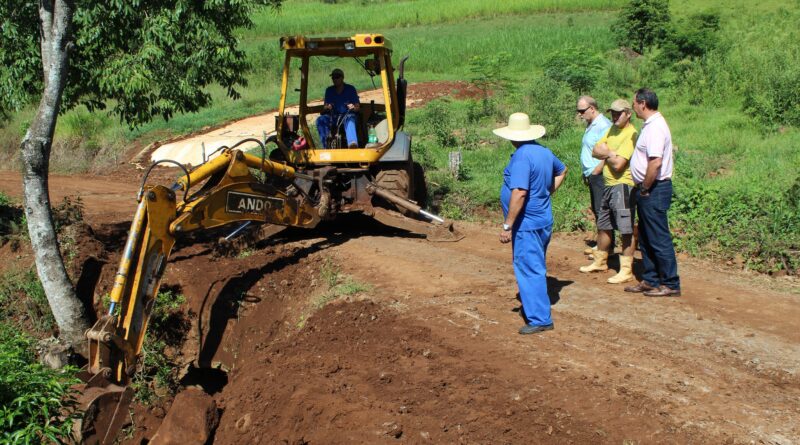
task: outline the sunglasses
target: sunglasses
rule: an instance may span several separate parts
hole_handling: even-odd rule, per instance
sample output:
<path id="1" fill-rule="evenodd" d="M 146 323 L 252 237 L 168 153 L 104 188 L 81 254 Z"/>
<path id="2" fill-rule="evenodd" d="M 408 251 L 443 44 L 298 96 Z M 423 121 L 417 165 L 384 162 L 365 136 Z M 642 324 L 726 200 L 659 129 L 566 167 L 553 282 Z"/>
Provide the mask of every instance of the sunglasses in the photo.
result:
<path id="1" fill-rule="evenodd" d="M 586 107 L 588 108 L 580 109 L 576 109 L 576 113 L 580 114 L 584 114 L 590 107 Z"/>
<path id="2" fill-rule="evenodd" d="M 332 79 L 341 79 L 344 77 L 340 75 L 335 75 L 337 76 L 332 76 Z"/>

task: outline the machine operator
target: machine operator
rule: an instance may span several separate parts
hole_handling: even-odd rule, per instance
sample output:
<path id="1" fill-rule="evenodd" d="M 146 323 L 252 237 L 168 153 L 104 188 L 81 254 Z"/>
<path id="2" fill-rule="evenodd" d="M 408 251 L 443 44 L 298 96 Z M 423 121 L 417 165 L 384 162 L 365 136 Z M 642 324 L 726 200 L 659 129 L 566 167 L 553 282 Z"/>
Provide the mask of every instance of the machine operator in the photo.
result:
<path id="1" fill-rule="evenodd" d="M 319 116 L 316 122 L 321 144 L 327 145 L 327 140 L 333 126 L 343 124 L 349 149 L 358 147 L 358 143 L 356 127 L 356 114 L 360 109 L 360 103 L 357 91 L 352 85 L 344 83 L 344 74 L 341 69 L 337 68 L 331 72 L 332 85 L 326 89 L 324 100 L 324 110 L 330 112 Z"/>

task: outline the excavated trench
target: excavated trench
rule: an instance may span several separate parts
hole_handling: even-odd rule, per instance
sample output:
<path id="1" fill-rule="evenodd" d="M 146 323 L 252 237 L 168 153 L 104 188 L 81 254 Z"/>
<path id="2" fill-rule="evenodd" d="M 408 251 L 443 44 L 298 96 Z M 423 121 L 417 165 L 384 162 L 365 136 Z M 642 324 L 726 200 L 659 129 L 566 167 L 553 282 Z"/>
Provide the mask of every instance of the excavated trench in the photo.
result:
<path id="1" fill-rule="evenodd" d="M 496 345 L 440 323 L 431 325 L 379 290 L 365 285 L 361 292 L 346 294 L 330 289 L 338 282 L 346 282 L 347 258 L 340 257 L 335 248 L 357 236 L 416 238 L 358 218 L 324 226 L 315 231 L 287 230 L 234 256 L 215 257 L 213 236 L 178 243 L 162 284 L 186 296 L 182 309 L 191 322 L 184 335 L 185 342 L 170 353 L 181 372 L 181 388 L 175 400 L 166 397 L 147 405 L 135 404 L 123 444 L 166 443 L 265 444 L 348 443 L 520 443 L 536 436 L 539 443 L 587 443 L 627 437 L 630 431 L 608 429 L 607 419 L 592 420 L 545 401 L 563 397 L 582 398 L 584 388 L 570 387 L 565 393 L 542 380 L 507 365 L 513 358 L 496 349 Z M 642 413 L 632 431 L 653 431 L 652 442 L 687 441 L 693 436 L 672 430 L 639 399 L 637 407 Z M 117 266 L 112 254 L 102 271 L 100 283 L 110 283 L 110 265 Z M 628 409 L 623 401 L 609 401 L 609 409 Z M 117 238 L 103 229 L 98 236 L 107 241 Z"/>

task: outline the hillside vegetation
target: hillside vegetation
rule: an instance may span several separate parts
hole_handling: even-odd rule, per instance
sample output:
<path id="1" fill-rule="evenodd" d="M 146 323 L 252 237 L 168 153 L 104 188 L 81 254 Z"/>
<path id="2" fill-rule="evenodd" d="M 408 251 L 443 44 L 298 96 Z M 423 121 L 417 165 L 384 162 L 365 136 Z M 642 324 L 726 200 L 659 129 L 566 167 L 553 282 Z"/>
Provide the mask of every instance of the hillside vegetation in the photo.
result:
<path id="1" fill-rule="evenodd" d="M 490 134 L 513 111 L 525 111 L 549 129 L 544 141 L 572 170 L 554 202 L 557 230 L 591 229 L 584 210 L 588 200 L 580 180 L 578 156 L 582 127 L 574 118 L 575 100 L 580 93 L 593 94 L 603 107 L 619 96 L 629 99 L 636 88 L 648 85 L 658 93 L 676 145 L 675 200 L 670 214 L 678 248 L 695 255 L 731 260 L 760 271 L 796 273 L 800 265 L 800 176 L 798 172 L 800 133 L 800 70 L 799 1 L 767 1 L 763 2 L 678 0 L 669 1 L 670 22 L 659 26 L 660 38 L 640 54 L 624 47 L 639 48 L 625 37 L 625 23 L 616 22 L 628 1 L 617 0 L 487 1 L 425 0 L 403 1 L 359 0 L 287 0 L 279 14 L 266 10 L 255 17 L 256 27 L 241 32 L 241 40 L 253 67 L 240 101 L 228 100 L 223 89 L 211 89 L 215 106 L 200 112 L 129 129 L 104 114 L 92 114 L 80 108 L 60 118 L 52 167 L 60 171 L 99 171 L 116 162 L 127 148 L 276 107 L 282 58 L 276 38 L 284 33 L 322 35 L 382 32 L 393 41 L 396 56 L 410 55 L 406 74 L 411 82 L 430 80 L 470 80 L 487 90 L 485 98 L 476 100 L 439 100 L 410 113 L 406 128 L 414 137 L 414 156 L 426 166 L 439 210 L 449 217 L 476 218 L 484 208 L 497 209 L 500 174 L 512 147 Z M 32 112 L 26 111 L 13 116 L 0 131 L 3 158 L 10 161 Z M 461 149 L 464 165 L 455 177 L 447 169 L 448 152 Z"/>

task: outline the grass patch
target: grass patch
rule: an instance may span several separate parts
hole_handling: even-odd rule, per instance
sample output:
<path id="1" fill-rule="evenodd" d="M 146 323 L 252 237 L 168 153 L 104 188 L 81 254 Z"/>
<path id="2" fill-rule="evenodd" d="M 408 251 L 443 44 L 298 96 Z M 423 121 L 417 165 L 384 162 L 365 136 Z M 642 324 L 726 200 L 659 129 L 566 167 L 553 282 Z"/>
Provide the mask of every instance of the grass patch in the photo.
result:
<path id="1" fill-rule="evenodd" d="M 50 335 L 55 331 L 56 325 L 43 288 L 35 269 L 32 267 L 27 269 L 17 270 L 12 269 L 0 277 L 0 318 L 9 323 L 13 323 L 23 330 L 43 336 Z"/>
<path id="2" fill-rule="evenodd" d="M 299 328 L 303 328 L 310 315 L 338 298 L 368 292 L 373 288 L 370 284 L 357 281 L 353 277 L 343 273 L 332 257 L 326 257 L 319 271 L 319 279 L 325 287 L 325 291 L 313 299 L 310 306 L 307 311 L 301 315 L 296 325 Z"/>
<path id="3" fill-rule="evenodd" d="M 74 376 L 77 369 L 69 368 L 54 370 L 45 367 L 37 361 L 34 350 L 35 340 L 15 327 L 5 322 L 0 322 L 0 420 L 0 443 L 14 444 L 41 443 L 72 443 L 71 435 L 76 405 L 73 391 L 70 386 L 79 382 Z"/>
<path id="4" fill-rule="evenodd" d="M 131 383 L 137 400 L 146 405 L 152 404 L 164 397 L 175 394 L 179 387 L 179 380 L 180 364 L 178 360 L 180 350 L 190 326 L 190 322 L 187 315 L 180 309 L 186 300 L 184 296 L 174 289 L 164 289 L 157 294 L 154 307 L 147 330 L 137 371 Z"/>

